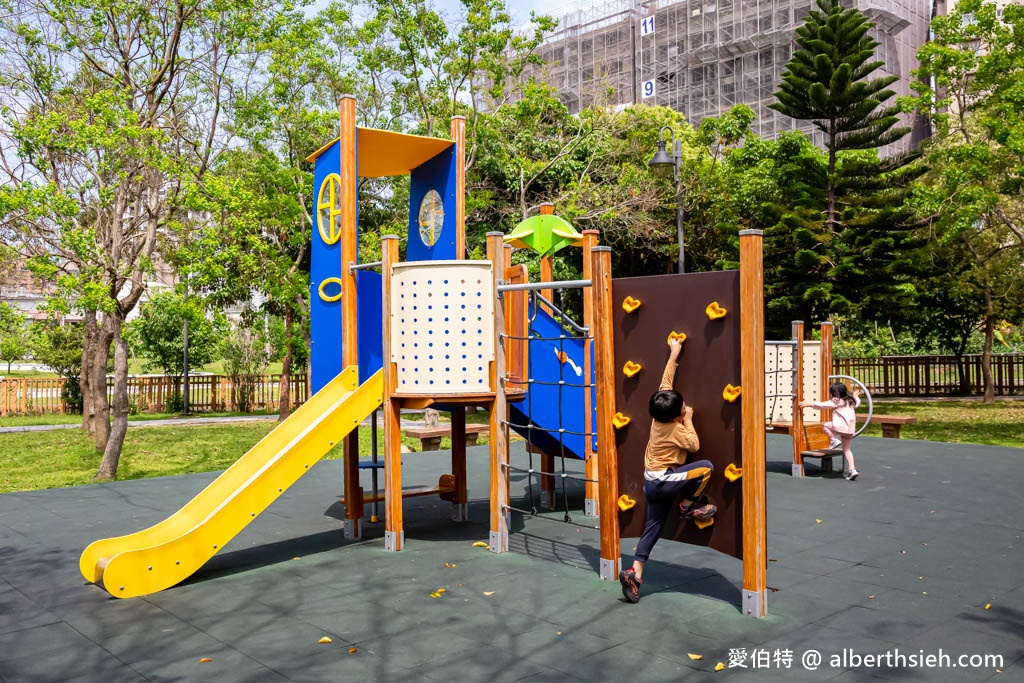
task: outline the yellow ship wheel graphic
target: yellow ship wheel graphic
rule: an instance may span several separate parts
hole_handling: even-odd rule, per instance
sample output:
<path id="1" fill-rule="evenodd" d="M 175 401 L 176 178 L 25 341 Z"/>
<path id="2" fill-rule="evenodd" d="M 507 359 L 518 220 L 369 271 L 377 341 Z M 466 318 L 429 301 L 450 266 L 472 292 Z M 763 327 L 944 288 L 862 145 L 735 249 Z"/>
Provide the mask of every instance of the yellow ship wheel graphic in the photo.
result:
<path id="1" fill-rule="evenodd" d="M 340 238 L 342 229 L 341 214 L 341 177 L 337 174 L 330 174 L 324 179 L 319 188 L 316 207 L 318 231 L 324 243 L 330 245 L 336 243 Z"/>

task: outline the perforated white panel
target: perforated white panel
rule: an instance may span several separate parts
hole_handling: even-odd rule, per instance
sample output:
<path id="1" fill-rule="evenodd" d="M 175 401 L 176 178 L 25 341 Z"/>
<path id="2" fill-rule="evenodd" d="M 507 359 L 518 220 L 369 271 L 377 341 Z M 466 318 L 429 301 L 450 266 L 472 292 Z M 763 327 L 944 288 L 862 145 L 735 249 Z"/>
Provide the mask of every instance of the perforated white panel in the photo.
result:
<path id="1" fill-rule="evenodd" d="M 793 368 L 794 346 L 787 342 L 765 342 L 765 415 L 768 423 L 777 422 L 790 422 L 792 418 L 794 366 Z"/>
<path id="2" fill-rule="evenodd" d="M 821 371 L 821 361 L 822 353 L 820 341 L 805 341 L 803 347 L 803 380 L 802 395 L 804 400 L 818 401 L 823 400 L 821 389 L 822 376 Z M 820 421 L 821 417 L 820 411 L 812 408 L 805 408 L 803 416 L 804 421 Z"/>
<path id="3" fill-rule="evenodd" d="M 391 360 L 397 367 L 397 392 L 404 394 L 446 395 L 492 391 L 489 364 L 494 360 L 494 299 L 491 261 L 451 261 L 407 262 L 393 265 L 390 300 Z"/>

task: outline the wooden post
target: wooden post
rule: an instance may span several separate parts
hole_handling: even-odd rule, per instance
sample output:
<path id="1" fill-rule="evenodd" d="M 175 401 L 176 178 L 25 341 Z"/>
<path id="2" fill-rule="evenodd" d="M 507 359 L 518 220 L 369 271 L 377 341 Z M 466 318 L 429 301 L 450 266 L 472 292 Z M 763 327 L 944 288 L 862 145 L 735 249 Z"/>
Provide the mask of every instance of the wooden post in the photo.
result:
<path id="1" fill-rule="evenodd" d="M 766 616 L 766 574 L 767 560 L 766 503 L 766 465 L 764 419 L 764 331 L 762 230 L 740 230 L 740 311 L 741 339 L 745 339 L 741 359 L 742 456 L 743 568 L 743 591 L 742 610 L 744 614 L 760 618 Z"/>
<path id="2" fill-rule="evenodd" d="M 349 268 L 349 264 L 355 264 L 357 256 L 357 213 L 356 101 L 353 95 L 342 95 L 339 107 L 340 128 L 341 228 L 340 244 L 341 248 L 342 334 L 342 368 L 358 365 L 356 292 L 355 275 Z M 361 522 L 364 512 L 362 490 L 359 479 L 358 458 L 358 429 L 352 431 L 343 439 L 344 463 L 344 489 L 345 507 L 344 534 L 347 539 L 358 539 L 362 537 Z"/>
<path id="3" fill-rule="evenodd" d="M 587 388 L 584 399 L 584 432 L 588 434 L 585 438 L 585 476 L 587 480 L 585 487 L 585 516 L 598 517 L 598 486 L 595 482 L 599 477 L 597 458 L 593 445 L 594 439 L 590 435 L 594 429 L 594 391 Z M 585 384 L 590 384 L 593 376 L 593 359 L 595 334 L 594 323 L 595 319 L 594 286 L 583 291 L 583 325 L 589 330 L 589 339 L 584 340 L 583 379 Z M 583 280 L 591 280 L 593 276 L 592 251 L 597 246 L 599 230 L 584 230 L 582 243 L 583 255 Z"/>
<path id="4" fill-rule="evenodd" d="M 806 436 L 803 415 L 803 409 L 798 404 L 803 400 L 804 372 L 804 347 L 803 342 L 804 330 L 803 321 L 792 321 L 791 326 L 791 335 L 795 344 L 793 362 L 794 368 L 793 381 L 792 434 L 791 438 L 793 453 L 792 476 L 799 477 L 804 477 L 804 467 L 801 453 L 806 449 Z"/>
<path id="5" fill-rule="evenodd" d="M 460 405 L 452 407 L 451 416 L 451 461 L 452 473 L 455 484 L 455 490 L 452 502 L 452 520 L 458 522 L 467 521 L 467 471 L 466 462 L 467 458 L 466 449 L 466 407 Z"/>
<path id="6" fill-rule="evenodd" d="M 455 145 L 456 181 L 455 193 L 456 205 L 455 225 L 456 229 L 456 259 L 464 259 L 466 255 L 465 226 L 465 148 L 466 118 L 462 116 L 452 116 L 450 123 L 451 138 Z"/>
<path id="7" fill-rule="evenodd" d="M 598 498 L 600 537 L 600 577 L 606 580 L 617 580 L 621 565 L 620 538 L 618 511 L 618 472 L 616 442 L 612 419 L 615 409 L 613 339 L 612 328 L 611 250 L 607 247 L 596 247 L 591 250 L 595 329 L 595 375 L 597 410 L 598 458 Z"/>
<path id="8" fill-rule="evenodd" d="M 495 320 L 495 361 L 492 367 L 491 386 L 496 395 L 490 407 L 489 422 L 490 487 L 490 522 L 489 547 L 492 552 L 499 553 L 507 552 L 508 546 L 510 485 L 508 468 L 509 456 L 507 435 L 505 431 L 507 423 L 507 405 L 504 382 L 505 368 L 505 334 L 504 306 L 496 286 L 505 274 L 505 250 L 502 232 L 488 232 L 487 237 L 487 255 L 492 264 L 495 302 L 494 308 Z"/>
<path id="9" fill-rule="evenodd" d="M 384 467 L 385 517 L 385 550 L 400 551 L 404 546 L 404 536 L 402 500 L 400 402 L 394 395 L 397 387 L 397 374 L 391 359 L 391 328 L 390 301 L 393 264 L 398 261 L 399 237 L 391 235 L 382 237 L 383 325 L 384 416 Z"/>

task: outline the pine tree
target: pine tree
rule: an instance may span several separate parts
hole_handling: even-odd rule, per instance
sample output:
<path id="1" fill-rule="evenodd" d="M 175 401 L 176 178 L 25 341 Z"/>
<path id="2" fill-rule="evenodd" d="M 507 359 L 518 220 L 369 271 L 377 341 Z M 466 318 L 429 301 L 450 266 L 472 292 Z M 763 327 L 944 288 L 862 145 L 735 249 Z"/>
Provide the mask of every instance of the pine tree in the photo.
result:
<path id="1" fill-rule="evenodd" d="M 837 172 L 837 158 L 841 151 L 875 149 L 900 140 L 910 129 L 896 126 L 898 109 L 894 105 L 883 106 L 895 93 L 887 88 L 896 80 L 896 76 L 869 79 L 870 75 L 883 64 L 874 58 L 874 50 L 880 44 L 867 34 L 872 24 L 860 10 L 844 8 L 839 0 L 817 0 L 818 9 L 810 11 L 804 24 L 796 29 L 798 47 L 787 65 L 774 103 L 770 107 L 795 119 L 807 120 L 824 133 L 828 162 L 826 177 L 827 223 L 832 234 L 840 232 L 840 215 Z"/>

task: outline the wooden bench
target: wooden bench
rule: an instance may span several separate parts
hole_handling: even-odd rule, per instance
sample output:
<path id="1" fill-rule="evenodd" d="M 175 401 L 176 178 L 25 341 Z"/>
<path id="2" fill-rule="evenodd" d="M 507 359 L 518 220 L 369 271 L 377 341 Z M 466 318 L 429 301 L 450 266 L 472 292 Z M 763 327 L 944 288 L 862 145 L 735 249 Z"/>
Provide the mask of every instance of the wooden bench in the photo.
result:
<path id="1" fill-rule="evenodd" d="M 404 436 L 421 440 L 421 451 L 432 451 L 439 450 L 442 437 L 451 437 L 451 424 L 444 424 L 434 427 L 408 427 L 403 430 Z M 467 423 L 465 427 L 466 441 L 467 446 L 476 445 L 479 435 L 486 435 L 488 431 L 488 425 L 484 424 Z"/>
<path id="2" fill-rule="evenodd" d="M 902 425 L 916 423 L 916 418 L 911 416 L 887 415 L 875 414 L 871 416 L 871 422 L 880 424 L 882 428 L 882 434 L 883 438 L 900 438 L 900 432 Z M 864 422 L 867 418 L 867 414 L 857 414 L 857 422 Z"/>

